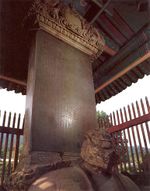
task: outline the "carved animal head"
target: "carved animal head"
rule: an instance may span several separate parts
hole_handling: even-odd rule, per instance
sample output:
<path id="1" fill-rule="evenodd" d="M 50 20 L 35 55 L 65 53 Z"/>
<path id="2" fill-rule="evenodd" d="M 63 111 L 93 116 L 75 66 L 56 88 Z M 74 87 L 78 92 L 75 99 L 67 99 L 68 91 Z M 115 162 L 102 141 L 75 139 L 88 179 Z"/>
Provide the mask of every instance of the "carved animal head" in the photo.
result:
<path id="1" fill-rule="evenodd" d="M 88 131 L 85 137 L 85 139 L 82 145 L 81 150 L 81 156 L 84 161 L 88 164 L 99 169 L 106 170 L 111 170 L 111 169 L 115 162 L 116 158 L 115 159 L 116 155 L 114 149 L 113 149 L 110 135 L 104 130 L 97 129 L 93 129 L 93 130 Z"/>
<path id="2" fill-rule="evenodd" d="M 144 157 L 143 163 L 141 164 L 141 168 L 142 168 L 144 172 L 149 173 L 150 173 L 150 154 L 146 154 Z"/>

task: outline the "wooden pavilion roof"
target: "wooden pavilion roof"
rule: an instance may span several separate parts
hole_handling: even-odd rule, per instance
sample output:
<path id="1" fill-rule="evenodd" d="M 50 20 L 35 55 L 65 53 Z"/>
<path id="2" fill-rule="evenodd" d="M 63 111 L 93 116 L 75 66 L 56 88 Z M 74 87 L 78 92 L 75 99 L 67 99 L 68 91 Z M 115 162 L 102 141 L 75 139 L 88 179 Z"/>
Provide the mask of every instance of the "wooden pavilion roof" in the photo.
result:
<path id="1" fill-rule="evenodd" d="M 69 0 L 64 0 L 65 3 L 72 3 L 76 10 L 89 22 L 95 26 L 104 37 L 106 43 L 104 52 L 92 63 L 96 101 L 97 103 L 106 100 L 120 92 L 146 75 L 150 74 L 150 35 L 149 12 L 148 0 L 77 0 L 73 1 Z M 22 22 L 25 17 L 32 2 L 31 0 L 1 0 L 0 12 L 1 14 L 1 25 L 0 32 L 1 36 L 0 73 L 0 87 L 5 88 L 8 90 L 14 90 L 19 93 L 26 94 L 26 85 L 28 70 L 28 66 L 29 44 L 30 38 L 27 34 L 27 29 L 24 27 Z"/>

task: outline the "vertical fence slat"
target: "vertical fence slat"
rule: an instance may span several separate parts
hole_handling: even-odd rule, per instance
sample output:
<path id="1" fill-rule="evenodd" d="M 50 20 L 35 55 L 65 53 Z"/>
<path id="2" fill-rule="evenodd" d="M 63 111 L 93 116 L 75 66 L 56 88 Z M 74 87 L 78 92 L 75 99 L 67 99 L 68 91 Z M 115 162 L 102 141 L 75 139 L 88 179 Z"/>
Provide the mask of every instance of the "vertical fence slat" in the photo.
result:
<path id="1" fill-rule="evenodd" d="M 122 160 L 119 162 L 122 162 L 117 167 L 117 171 L 119 166 L 119 169 L 125 169 L 125 171 L 133 172 L 140 172 L 142 171 L 141 166 L 145 154 L 149 153 L 149 149 L 150 133 L 150 127 L 149 118 L 146 117 L 149 116 L 150 112 L 150 105 L 149 101 L 147 97 L 145 97 L 145 101 L 144 102 L 141 98 L 139 102 L 132 103 L 126 107 L 124 107 L 121 109 L 111 113 L 108 117 L 108 119 L 106 118 L 102 120 L 101 119 L 101 123 L 100 127 L 105 128 L 112 128 L 114 129 L 110 130 L 112 139 L 112 143 L 115 150 L 119 155 L 123 154 L 122 157 L 125 154 L 122 152 L 127 151 L 126 155 L 127 159 L 126 161 Z M 120 129 L 118 128 L 122 129 L 124 130 L 118 130 Z M 128 125 L 130 124 L 131 126 Z"/>
<path id="2" fill-rule="evenodd" d="M 110 128 L 111 124 L 110 121 L 109 116 L 107 116 L 107 128 Z"/>
<path id="3" fill-rule="evenodd" d="M 134 145 L 136 157 L 137 158 L 138 168 L 139 170 L 140 165 L 138 151 L 135 137 L 134 129 L 133 128 L 135 127 L 131 127 L 132 134 Z M 131 109 L 129 105 L 128 106 L 128 111 L 130 120 L 132 120 Z M 136 169 L 135 157 L 134 159 L 134 163 L 133 163 L 136 171 L 137 167 Z"/>
<path id="4" fill-rule="evenodd" d="M 150 112 L 150 106 L 149 101 L 147 97 L 145 97 L 146 105 L 148 112 L 149 114 Z M 150 141 L 150 131 L 148 131 L 148 137 Z M 149 128 L 149 125 L 148 126 Z"/>
<path id="5" fill-rule="evenodd" d="M 110 125 L 113 126 L 112 115 L 113 114 L 108 115 L 110 116 Z"/>
<path id="6" fill-rule="evenodd" d="M 0 152 L 1 162 L 0 175 L 1 173 L 0 180 L 1 181 L 0 185 L 3 186 L 4 181 L 5 177 L 10 175 L 10 174 L 14 168 L 12 169 L 12 159 L 15 157 L 14 163 L 13 164 L 13 168 L 14 166 L 16 167 L 18 161 L 19 153 L 20 136 L 22 135 L 23 129 L 20 129 L 20 122 L 21 116 L 19 113 L 18 118 L 18 122 L 16 119 L 16 114 L 13 115 L 13 119 L 12 117 L 12 113 L 10 111 L 8 116 L 5 110 L 2 118 L 1 114 L 1 110 L 0 112 L 0 139 Z M 14 143 L 14 139 L 16 135 L 15 148 L 15 156 L 12 155 L 13 153 Z M 24 126 L 24 120 L 23 122 L 23 128 Z M 17 123 L 17 127 L 16 129 L 16 125 Z M 3 152 L 3 157 L 2 155 Z M 6 123 L 7 121 L 7 125 Z"/>
<path id="7" fill-rule="evenodd" d="M 141 129 L 144 142 L 144 146 L 145 146 L 146 153 L 148 153 L 148 149 L 145 135 L 144 130 L 143 124 L 140 124 Z M 139 118 L 141 115 L 141 114 L 138 102 L 136 100 L 136 104 L 138 115 Z"/>
<path id="8" fill-rule="evenodd" d="M 6 172 L 6 160 L 7 156 L 8 144 L 9 135 L 10 134 L 6 133 L 5 142 L 4 149 L 4 153 L 3 162 L 2 169 L 1 182 L 3 186 L 4 177 Z M 7 127 L 9 128 L 10 127 L 11 119 L 11 113 L 9 113 L 8 123 Z"/>
<path id="9" fill-rule="evenodd" d="M 4 133 L 1 133 L 0 146 L 0 159 L 2 156 L 2 151 L 3 143 Z M 2 124 L 3 128 L 5 126 L 6 118 L 6 110 L 4 113 Z"/>
<path id="10" fill-rule="evenodd" d="M 118 142 L 118 133 L 116 132 L 112 134 L 112 138 L 113 138 L 116 145 Z M 112 114 L 112 119 L 114 123 L 115 126 L 117 123 L 115 113 L 114 111 Z M 118 166 L 117 164 L 116 167 L 115 167 L 117 171 L 119 171 Z M 117 153 L 117 148 L 115 144 L 115 149 Z"/>
<path id="11" fill-rule="evenodd" d="M 122 141 L 122 134 L 120 130 L 117 134 L 119 135 L 117 135 L 118 139 L 118 144 L 120 144 L 119 152 L 119 156 L 122 156 L 121 153 L 122 155 L 122 149 L 121 145 Z M 117 116 L 118 126 L 120 123 L 119 114 L 118 110 L 116 112 Z M 123 171 L 122 160 L 122 158 L 120 157 L 121 158 L 120 162 L 120 166 L 122 172 Z M 119 141 L 119 139 L 120 139 L 120 140 Z M 121 150 L 120 151 L 120 149 L 121 149 Z"/>
<path id="12" fill-rule="evenodd" d="M 16 136 L 15 152 L 14 163 L 14 170 L 15 170 L 18 163 L 19 151 L 20 135 L 18 133 Z M 20 123 L 21 115 L 19 113 L 18 117 L 17 128 L 18 130 L 20 126 Z"/>
<path id="13" fill-rule="evenodd" d="M 125 143 L 125 147 L 128 160 L 128 167 L 130 164 L 129 160 L 129 156 L 127 143 L 126 139 L 127 141 L 126 137 L 125 130 L 123 132 Z M 124 122 L 123 117 L 122 109 L 120 109 L 121 123 L 123 123 Z M 126 161 L 124 161 L 125 172 L 126 171 L 127 171 Z"/>
<path id="14" fill-rule="evenodd" d="M 134 164 L 133 160 L 134 161 L 133 151 L 131 139 L 129 128 L 127 128 L 127 133 L 128 135 L 130 148 L 131 156 L 133 164 Z M 125 121 L 127 122 L 128 121 L 127 116 L 127 112 L 125 107 L 122 109 L 124 109 Z M 132 171 L 131 166 L 131 160 L 130 163 L 130 171 Z M 135 166 L 133 166 L 134 168 L 135 171 Z"/>
<path id="15" fill-rule="evenodd" d="M 9 152 L 9 156 L 8 169 L 8 174 L 9 176 L 11 172 L 11 168 L 12 164 L 11 163 L 12 155 L 14 140 L 14 134 L 12 134 L 11 137 L 10 148 Z M 15 112 L 13 119 L 13 124 L 12 128 L 14 129 L 15 127 L 16 118 L 16 114 Z"/>
<path id="16" fill-rule="evenodd" d="M 139 130 L 138 125 L 136 125 L 136 129 L 138 141 L 139 142 L 140 150 L 142 160 L 143 162 L 143 159 L 144 155 L 142 146 L 141 141 L 140 133 Z M 135 107 L 133 103 L 132 102 L 132 107 L 134 118 L 136 118 L 136 116 Z"/>
<path id="17" fill-rule="evenodd" d="M 145 97 L 147 109 L 148 111 L 149 114 L 150 112 L 150 106 L 148 98 L 149 97 Z"/>
<path id="18" fill-rule="evenodd" d="M 149 129 L 148 122 L 145 122 L 146 128 L 147 133 L 149 142 L 150 142 L 150 133 Z M 140 103 L 141 101 L 142 111 L 145 116 L 146 113 L 143 101 L 141 98 Z"/>
<path id="19" fill-rule="evenodd" d="M 141 170 L 140 159 L 140 155 L 143 162 L 143 151 L 141 141 L 139 130 L 138 125 L 136 125 L 135 128 L 137 135 L 137 140 L 139 144 L 139 150 L 140 148 L 139 152 L 137 148 L 137 158 L 138 168 L 140 172 Z M 133 117 L 136 118 L 136 114 L 134 105 L 132 102 L 132 107 Z"/>

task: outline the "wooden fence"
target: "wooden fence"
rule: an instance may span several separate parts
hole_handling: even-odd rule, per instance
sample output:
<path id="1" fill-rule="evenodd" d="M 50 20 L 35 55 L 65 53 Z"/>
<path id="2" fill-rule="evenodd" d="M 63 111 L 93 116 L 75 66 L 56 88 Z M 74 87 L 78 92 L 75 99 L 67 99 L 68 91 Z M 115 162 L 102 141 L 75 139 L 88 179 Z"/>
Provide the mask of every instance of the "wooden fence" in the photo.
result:
<path id="1" fill-rule="evenodd" d="M 142 163 L 146 154 L 150 153 L 150 106 L 148 98 L 146 96 L 146 98 L 131 104 L 126 107 L 124 107 L 121 109 L 111 113 L 111 114 L 103 119 L 99 119 L 99 127 L 102 128 L 108 128 L 108 131 L 111 133 L 114 146 L 120 157 L 120 163 L 117 168 L 121 171 L 132 172 L 141 172 L 142 170 Z"/>
<path id="2" fill-rule="evenodd" d="M 150 105 L 147 97 L 143 100 L 137 101 L 134 103 L 112 113 L 108 116 L 98 121 L 100 128 L 107 128 L 110 133 L 111 133 L 114 146 L 120 157 L 120 163 L 117 168 L 121 171 L 132 172 L 138 172 L 142 171 L 141 165 L 146 154 L 150 152 Z M 22 145 L 23 130 L 24 122 L 24 116 L 21 116 L 21 114 L 15 114 L 3 112 L 4 113 L 0 112 L 0 169 L 1 185 L 2 185 L 5 177 L 15 170 L 19 159 L 19 152 Z"/>
<path id="3" fill-rule="evenodd" d="M 4 179 L 4 177 L 9 175 L 12 171 L 14 171 L 17 165 L 19 159 L 20 143 L 21 136 L 23 135 L 23 131 L 24 117 L 20 116 L 22 115 L 20 114 L 13 113 L 15 114 L 3 112 L 0 111 L 0 175 L 1 181 L 0 185 L 3 185 Z"/>

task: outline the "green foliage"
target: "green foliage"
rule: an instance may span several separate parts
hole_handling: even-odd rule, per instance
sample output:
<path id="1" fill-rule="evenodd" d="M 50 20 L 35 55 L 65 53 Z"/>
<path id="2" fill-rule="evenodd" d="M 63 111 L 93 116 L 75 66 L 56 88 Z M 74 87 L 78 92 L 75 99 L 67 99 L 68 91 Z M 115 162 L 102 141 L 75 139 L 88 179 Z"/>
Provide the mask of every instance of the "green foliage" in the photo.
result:
<path id="1" fill-rule="evenodd" d="M 21 142 L 19 149 L 19 153 L 22 154 L 23 154 L 24 148 L 23 142 L 22 144 Z"/>
<path id="2" fill-rule="evenodd" d="M 105 113 L 107 112 L 102 111 L 98 111 L 96 112 L 97 118 L 98 120 L 103 119 L 105 119 L 109 116 Z"/>

